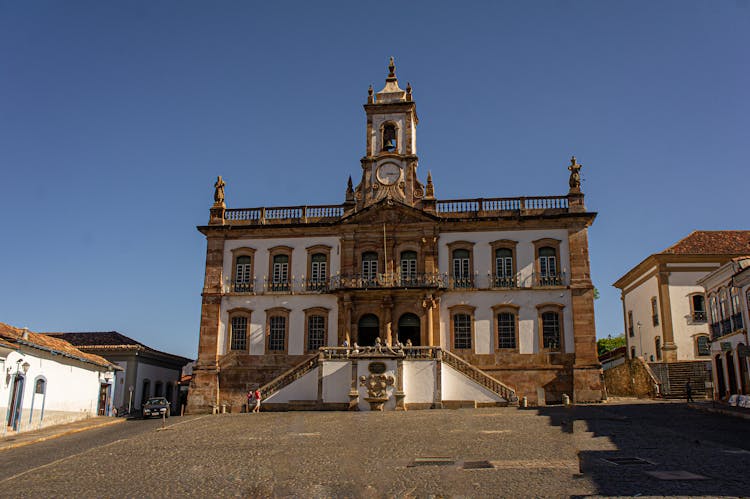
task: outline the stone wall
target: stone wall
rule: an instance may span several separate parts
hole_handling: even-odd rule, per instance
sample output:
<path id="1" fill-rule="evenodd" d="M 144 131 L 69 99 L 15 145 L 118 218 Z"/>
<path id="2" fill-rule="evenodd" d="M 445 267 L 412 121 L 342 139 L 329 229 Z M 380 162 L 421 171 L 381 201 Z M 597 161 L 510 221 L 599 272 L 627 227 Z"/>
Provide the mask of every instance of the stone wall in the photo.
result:
<path id="1" fill-rule="evenodd" d="M 650 398 L 656 396 L 655 382 L 647 366 L 639 357 L 635 359 L 625 359 L 624 363 L 610 369 L 604 371 L 605 384 L 608 395 L 615 396 L 627 396 L 643 398 Z"/>

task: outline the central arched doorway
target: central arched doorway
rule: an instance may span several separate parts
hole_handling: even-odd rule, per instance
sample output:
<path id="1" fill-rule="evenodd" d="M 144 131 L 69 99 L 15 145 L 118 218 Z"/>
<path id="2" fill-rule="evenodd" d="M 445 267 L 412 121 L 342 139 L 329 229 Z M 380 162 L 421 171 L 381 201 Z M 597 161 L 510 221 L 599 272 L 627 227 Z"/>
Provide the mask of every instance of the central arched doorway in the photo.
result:
<path id="1" fill-rule="evenodd" d="M 374 346 L 376 338 L 378 338 L 380 334 L 379 327 L 379 320 L 377 316 L 373 314 L 365 314 L 359 319 L 358 326 L 358 335 L 357 344 L 361 346 Z"/>
<path id="2" fill-rule="evenodd" d="M 409 339 L 413 346 L 421 346 L 420 320 L 418 316 L 412 313 L 405 313 L 400 318 L 398 322 L 398 341 L 405 345 Z"/>

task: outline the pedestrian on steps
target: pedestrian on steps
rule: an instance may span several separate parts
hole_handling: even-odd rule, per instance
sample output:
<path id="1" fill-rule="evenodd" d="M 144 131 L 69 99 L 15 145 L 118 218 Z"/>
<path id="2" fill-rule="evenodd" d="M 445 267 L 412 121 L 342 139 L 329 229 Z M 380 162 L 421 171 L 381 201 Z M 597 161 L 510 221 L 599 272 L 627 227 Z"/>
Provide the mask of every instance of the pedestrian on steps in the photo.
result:
<path id="1" fill-rule="evenodd" d="M 692 388 L 691 383 L 689 378 L 686 383 L 685 388 L 687 403 L 695 402 L 694 401 L 692 395 Z"/>

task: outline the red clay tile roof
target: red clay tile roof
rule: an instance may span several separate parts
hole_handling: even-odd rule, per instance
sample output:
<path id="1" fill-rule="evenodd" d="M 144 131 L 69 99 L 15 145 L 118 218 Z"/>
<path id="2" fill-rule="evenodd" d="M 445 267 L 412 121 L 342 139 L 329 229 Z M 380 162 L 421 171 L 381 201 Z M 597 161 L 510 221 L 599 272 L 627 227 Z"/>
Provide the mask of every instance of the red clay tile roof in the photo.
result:
<path id="1" fill-rule="evenodd" d="M 186 364 L 192 360 L 190 359 L 154 349 L 143 344 L 116 331 L 109 331 L 107 332 L 46 332 L 43 334 L 53 337 L 62 339 L 81 349 L 88 351 L 97 351 L 101 353 L 104 351 L 130 351 L 134 350 L 150 352 L 169 358 L 176 362 Z"/>
<path id="2" fill-rule="evenodd" d="M 119 368 L 100 356 L 93 354 L 83 352 L 76 348 L 68 342 L 59 338 L 51 337 L 47 335 L 33 332 L 14 327 L 0 322 L 0 337 L 12 344 L 27 345 L 33 348 L 38 348 L 54 352 L 59 354 L 104 367 L 111 368 Z M 28 337 L 24 338 L 24 332 L 28 332 Z"/>
<path id="3" fill-rule="evenodd" d="M 661 252 L 661 254 L 673 254 L 694 255 L 698 254 L 713 255 L 744 255 L 750 253 L 750 231 L 695 231 L 668 248 Z"/>

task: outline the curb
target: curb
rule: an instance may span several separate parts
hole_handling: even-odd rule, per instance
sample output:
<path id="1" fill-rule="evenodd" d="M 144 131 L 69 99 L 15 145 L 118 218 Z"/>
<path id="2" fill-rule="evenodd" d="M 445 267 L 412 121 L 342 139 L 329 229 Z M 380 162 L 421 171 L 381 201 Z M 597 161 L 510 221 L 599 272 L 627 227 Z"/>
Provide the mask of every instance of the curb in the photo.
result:
<path id="1" fill-rule="evenodd" d="M 692 409 L 704 412 L 724 415 L 732 417 L 750 420 L 750 411 L 746 413 L 740 412 L 733 410 L 729 410 L 721 408 L 711 407 L 705 407 L 694 405 L 689 404 L 688 407 Z"/>
<path id="2" fill-rule="evenodd" d="M 11 443 L 7 445 L 3 445 L 1 440 L 0 443 L 0 452 L 53 439 L 64 436 L 98 428 L 109 426 L 122 423 L 127 420 L 123 418 L 116 418 L 111 421 L 107 421 L 100 423 L 94 425 L 68 429 L 60 432 L 48 435 L 40 436 L 36 438 L 29 438 L 28 440 Z"/>

